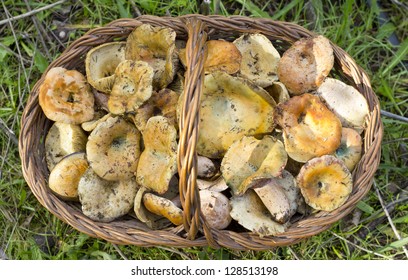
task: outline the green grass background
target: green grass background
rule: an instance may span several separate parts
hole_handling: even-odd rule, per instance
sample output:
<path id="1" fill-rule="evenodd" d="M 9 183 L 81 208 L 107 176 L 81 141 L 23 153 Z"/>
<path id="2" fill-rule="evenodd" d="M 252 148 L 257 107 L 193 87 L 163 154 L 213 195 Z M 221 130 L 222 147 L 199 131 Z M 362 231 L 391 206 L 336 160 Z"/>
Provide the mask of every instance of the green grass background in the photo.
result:
<path id="1" fill-rule="evenodd" d="M 236 251 L 227 249 L 197 248 L 180 249 L 159 247 L 147 248 L 132 246 L 117 246 L 105 241 L 86 236 L 56 218 L 38 203 L 23 178 L 17 144 L 21 115 L 31 88 L 49 63 L 57 57 L 70 43 L 88 30 L 122 17 L 136 17 L 141 14 L 177 16 L 201 11 L 196 1 L 178 0 L 173 1 L 155 0 L 114 1 L 108 0 L 58 1 L 62 3 L 52 7 L 47 6 L 57 1 L 1 1 L 0 10 L 0 202 L 0 259 L 205 259 L 407 259 L 408 189 L 408 125 L 406 121 L 383 116 L 385 131 L 382 147 L 381 163 L 375 177 L 375 184 L 369 193 L 352 213 L 326 231 L 294 245 L 266 251 Z M 369 73 L 374 91 L 378 94 L 382 110 L 404 117 L 408 117 L 408 92 L 407 57 L 408 50 L 407 25 L 408 6 L 401 1 L 297 1 L 254 1 L 238 0 L 234 1 L 217 1 L 219 5 L 211 4 L 208 12 L 226 15 L 241 15 L 270 18 L 294 22 L 325 36 L 347 51 Z M 30 11 L 43 8 L 42 11 L 29 16 Z"/>

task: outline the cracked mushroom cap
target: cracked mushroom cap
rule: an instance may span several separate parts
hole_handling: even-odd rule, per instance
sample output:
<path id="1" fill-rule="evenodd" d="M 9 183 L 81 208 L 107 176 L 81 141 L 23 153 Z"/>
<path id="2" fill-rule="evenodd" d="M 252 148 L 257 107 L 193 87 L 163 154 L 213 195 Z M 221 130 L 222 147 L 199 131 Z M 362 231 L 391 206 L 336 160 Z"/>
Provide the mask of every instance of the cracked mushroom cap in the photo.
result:
<path id="1" fill-rule="evenodd" d="M 153 69 L 154 74 L 153 85 L 156 90 L 165 88 L 169 84 L 171 83 L 176 73 L 178 60 L 175 43 L 176 32 L 170 28 L 164 27 L 155 27 L 148 24 L 142 24 L 133 31 L 128 37 L 126 44 L 125 58 L 130 60 L 147 62 Z"/>
<path id="2" fill-rule="evenodd" d="M 177 130 L 169 123 L 168 119 L 162 116 L 156 116 L 149 119 L 143 133 L 143 139 L 145 147 L 144 151 L 141 153 L 136 173 L 136 176 L 138 184 L 151 190 L 159 194 L 163 194 L 168 190 L 170 181 L 175 173 L 177 172 Z"/>
<path id="3" fill-rule="evenodd" d="M 318 36 L 316 37 L 304 38 L 297 41 L 286 51 L 284 53 L 279 61 L 277 73 L 280 81 L 285 85 L 289 92 L 294 95 L 298 95 L 316 90 L 323 82 L 333 67 L 334 63 L 334 59 L 333 50 L 328 39 L 322 36 Z"/>
<path id="4" fill-rule="evenodd" d="M 138 108 L 147 100 L 151 97 L 153 88 L 152 86 L 153 76 L 154 75 L 153 68 L 150 67 L 148 63 L 141 61 L 123 60 L 117 67 L 115 71 L 115 77 L 114 82 L 108 101 L 108 110 L 114 114 L 121 114 L 135 111 Z"/>
<path id="5" fill-rule="evenodd" d="M 280 55 L 271 42 L 267 37 L 261 34 L 245 34 L 237 39 L 233 42 L 242 55 L 240 74 L 241 75 L 255 84 L 261 87 L 265 87 L 269 86 L 278 79 L 277 76 L 277 71 L 278 63 L 280 59 Z"/>
<path id="6" fill-rule="evenodd" d="M 310 94 L 304 94 L 302 95 L 293 97 L 287 101 L 278 105 L 276 109 L 275 120 L 278 125 L 283 129 L 283 134 L 285 149 L 290 157 L 296 161 L 301 162 L 305 162 L 312 158 L 328 154 L 332 154 L 339 147 L 341 138 L 341 121 L 322 103 L 318 97 Z"/>
<path id="7" fill-rule="evenodd" d="M 91 120 L 94 114 L 94 97 L 92 93 L 91 88 L 82 74 L 75 70 L 70 70 L 60 67 L 54 67 L 48 71 L 42 84 L 39 89 L 39 104 L 47 118 L 56 122 L 60 122 L 74 124 L 79 124 Z"/>
<path id="8" fill-rule="evenodd" d="M 108 181 L 101 178 L 90 168 L 88 168 L 79 180 L 78 190 L 79 200 L 82 206 L 82 212 L 91 219 L 95 221 L 105 222 L 109 222 L 126 214 L 132 209 L 138 186 L 134 177 L 123 181 Z"/>
<path id="9" fill-rule="evenodd" d="M 178 207 L 170 200 L 166 198 L 150 193 L 145 193 L 143 196 L 143 203 L 147 210 L 156 215 L 165 217 L 175 225 L 181 225 L 183 222 L 183 210 Z"/>
<path id="10" fill-rule="evenodd" d="M 199 131 L 199 136 L 197 146 L 197 153 L 208 158 L 221 158 L 234 141 L 241 139 L 244 135 L 256 135 L 271 132 L 274 128 L 273 114 L 275 105 L 274 101 L 265 90 L 250 83 L 244 79 L 231 76 L 223 72 L 215 72 L 205 77 L 203 93 L 201 99 Z"/>
<path id="11" fill-rule="evenodd" d="M 361 158 L 362 154 L 362 139 L 360 135 L 356 130 L 349 128 L 342 128 L 342 133 L 341 142 L 340 146 L 336 150 L 334 154 L 336 157 L 343 161 L 349 170 L 352 171 Z"/>
<path id="12" fill-rule="evenodd" d="M 238 141 L 234 142 L 228 150 L 223 159 L 221 165 L 221 173 L 226 183 L 235 195 L 241 195 L 245 193 L 247 189 L 255 187 L 271 178 L 281 175 L 287 161 L 287 156 L 282 143 L 271 136 L 267 135 L 260 140 L 257 139 L 251 136 L 246 136 Z"/>
<path id="13" fill-rule="evenodd" d="M 95 172 L 99 176 L 103 179 L 113 181 L 130 179 L 134 174 L 137 168 L 138 161 L 140 154 L 140 133 L 133 124 L 129 123 L 119 116 L 114 117 L 110 117 L 106 120 L 98 124 L 88 137 L 86 148 L 87 155 L 90 165 Z"/>
<path id="14" fill-rule="evenodd" d="M 342 161 L 331 155 L 325 155 L 323 156 L 312 159 L 303 166 L 296 178 L 298 185 L 305 200 L 306 204 L 317 210 L 330 211 L 337 209 L 346 202 L 352 190 L 353 184 L 352 176 L 346 165 Z"/>
<path id="15" fill-rule="evenodd" d="M 225 195 L 220 192 L 213 191 L 207 190 L 199 190 L 200 200 L 200 207 L 201 211 L 205 217 L 206 220 L 211 228 L 220 229 L 225 229 L 230 223 L 232 219 L 230 215 L 230 211 L 231 209 L 230 205 L 229 200 Z"/>
<path id="16" fill-rule="evenodd" d="M 49 184 L 49 188 L 56 194 L 60 197 L 65 200 L 78 200 L 78 187 L 79 181 L 81 177 L 88 168 L 88 164 L 85 153 L 80 152 L 71 154 L 63 158 L 55 167 L 51 172 L 48 180 Z"/>
<path id="17" fill-rule="evenodd" d="M 335 115 L 339 118 L 343 125 L 341 126 L 355 129 L 360 133 L 364 130 L 366 125 L 365 123 L 369 114 L 369 110 L 367 101 L 363 95 L 353 87 L 346 84 L 339 80 L 331 78 L 327 78 L 317 90 L 317 94 L 321 97 L 329 109 L 333 111 Z"/>
<path id="18" fill-rule="evenodd" d="M 111 91 L 115 77 L 114 75 L 116 67 L 125 59 L 125 50 L 126 42 L 111 42 L 103 44 L 91 49 L 87 54 L 85 61 L 85 65 L 87 78 L 88 82 L 96 89 L 104 93 L 108 93 Z"/>

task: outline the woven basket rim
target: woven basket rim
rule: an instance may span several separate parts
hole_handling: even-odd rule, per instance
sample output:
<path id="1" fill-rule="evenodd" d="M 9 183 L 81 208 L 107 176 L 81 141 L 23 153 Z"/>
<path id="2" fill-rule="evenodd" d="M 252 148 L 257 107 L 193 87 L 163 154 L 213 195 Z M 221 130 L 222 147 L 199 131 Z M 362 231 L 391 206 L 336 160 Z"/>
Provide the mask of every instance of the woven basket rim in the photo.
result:
<path id="1" fill-rule="evenodd" d="M 48 189 L 46 176 L 48 172 L 43 154 L 43 142 L 45 133 L 52 122 L 46 119 L 38 103 L 38 89 L 45 75 L 51 67 L 64 65 L 68 68 L 76 68 L 78 63 L 75 59 L 81 58 L 91 48 L 102 43 L 124 38 L 137 26 L 144 23 L 174 28 L 180 38 L 189 39 L 188 47 L 192 48 L 191 66 L 203 67 L 199 51 L 203 51 L 205 40 L 212 38 L 225 38 L 244 33 L 253 32 L 262 33 L 272 40 L 290 44 L 300 38 L 317 35 L 296 24 L 260 18 L 251 18 L 243 16 L 233 16 L 229 17 L 219 16 L 186 15 L 178 17 L 143 16 L 133 19 L 119 19 L 97 28 L 91 30 L 73 42 L 57 59 L 52 62 L 33 88 L 23 113 L 19 141 L 19 149 L 24 178 L 39 202 L 54 215 L 77 230 L 90 236 L 100 238 L 116 244 L 126 244 L 146 247 L 159 246 L 182 247 L 204 246 L 221 247 L 240 250 L 264 250 L 294 244 L 328 229 L 336 222 L 352 211 L 356 205 L 370 190 L 374 174 L 378 167 L 380 159 L 383 128 L 380 116 L 379 101 L 372 89 L 369 78 L 365 72 L 344 50 L 332 43 L 337 71 L 363 94 L 369 105 L 370 112 L 364 137 L 364 155 L 353 173 L 354 187 L 349 199 L 343 206 L 332 212 L 319 212 L 293 223 L 285 233 L 271 237 L 261 237 L 251 232 L 236 232 L 232 230 L 217 230 L 206 227 L 197 207 L 197 193 L 185 185 L 179 187 L 189 195 L 192 195 L 191 208 L 183 226 L 171 227 L 161 230 L 150 230 L 135 219 L 125 219 L 107 223 L 95 222 L 84 216 L 75 204 L 61 200 Z M 187 96 L 197 94 L 200 90 L 198 84 L 202 83 L 202 71 L 192 75 L 188 82 L 191 89 Z M 194 168 L 184 166 L 187 176 L 191 176 Z M 191 158 L 190 150 L 182 158 Z M 188 236 L 188 230 L 195 232 Z M 197 135 L 188 135 L 188 139 Z M 201 231 L 197 228 L 204 225 Z"/>

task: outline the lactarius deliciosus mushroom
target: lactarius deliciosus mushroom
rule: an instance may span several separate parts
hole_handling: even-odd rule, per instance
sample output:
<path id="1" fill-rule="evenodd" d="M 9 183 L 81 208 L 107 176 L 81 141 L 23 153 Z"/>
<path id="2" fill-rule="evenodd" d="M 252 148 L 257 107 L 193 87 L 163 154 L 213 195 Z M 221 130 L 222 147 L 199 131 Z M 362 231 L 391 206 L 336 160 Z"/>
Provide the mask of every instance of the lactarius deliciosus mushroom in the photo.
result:
<path id="1" fill-rule="evenodd" d="M 309 94 L 302 95 L 293 97 L 287 101 L 279 104 L 276 108 L 275 121 L 282 128 L 285 147 L 285 149 L 291 158 L 299 162 L 305 162 L 312 158 L 328 154 L 332 154 L 339 147 L 341 138 L 341 121 L 320 101 L 319 97 Z"/>
<path id="2" fill-rule="evenodd" d="M 58 162 L 64 157 L 72 153 L 85 151 L 86 147 L 87 139 L 86 135 L 79 125 L 55 122 L 51 127 L 46 136 L 45 141 L 45 152 L 46 160 L 49 171 L 51 171 Z"/>
<path id="3" fill-rule="evenodd" d="M 108 93 L 111 91 L 115 77 L 114 74 L 115 70 L 119 63 L 125 60 L 125 50 L 126 42 L 111 42 L 103 44 L 91 49 L 87 54 L 85 61 L 85 66 L 87 78 L 88 81 L 95 89 L 104 93 Z"/>
<path id="4" fill-rule="evenodd" d="M 334 155 L 338 158 L 343 161 L 349 170 L 352 171 L 361 158 L 362 154 L 362 139 L 360 135 L 356 130 L 349 128 L 342 128 L 342 132 L 341 143 L 339 147 L 335 152 Z"/>
<path id="5" fill-rule="evenodd" d="M 230 210 L 230 206 L 229 199 L 223 194 L 219 192 L 207 190 L 199 190 L 200 199 L 201 211 L 205 217 L 206 220 L 211 228 L 220 229 L 225 229 L 229 225 L 231 221 Z"/>
<path id="6" fill-rule="evenodd" d="M 280 59 L 280 55 L 268 38 L 261 34 L 245 34 L 237 39 L 233 42 L 241 53 L 242 57 L 240 72 L 241 75 L 255 84 L 261 87 L 266 87 L 272 85 L 273 82 L 277 80 L 277 72 L 278 62 Z"/>
<path id="7" fill-rule="evenodd" d="M 331 78 L 327 78 L 317 90 L 317 94 L 322 98 L 329 109 L 333 111 L 335 115 L 339 118 L 342 123 L 342 126 L 352 128 L 356 130 L 360 133 L 365 129 L 365 121 L 369 114 L 369 110 L 367 101 L 363 95 L 353 87 L 346 84 L 339 80 Z"/>
<path id="8" fill-rule="evenodd" d="M 143 139 L 145 146 L 145 148 L 140 157 L 137 169 L 136 176 L 138 184 L 160 194 L 164 193 L 168 190 L 170 180 L 177 171 L 177 131 L 164 116 L 156 116 L 149 119 L 143 133 Z"/>
<path id="9" fill-rule="evenodd" d="M 131 179 L 134 175 L 137 167 L 140 154 L 140 141 L 141 135 L 134 125 L 128 122 L 121 117 L 117 116 L 115 117 L 109 117 L 106 121 L 99 123 L 89 136 L 86 148 L 87 156 L 91 167 L 102 179 L 114 181 Z"/>
<path id="10" fill-rule="evenodd" d="M 275 103 L 266 91 L 258 87 L 243 79 L 231 76 L 223 72 L 215 72 L 205 77 L 203 93 L 201 99 L 199 131 L 199 136 L 197 146 L 197 153 L 208 158 L 221 158 L 233 142 L 240 139 L 245 135 L 254 135 L 266 133 L 272 131 L 274 127 L 273 115 Z"/>
<path id="11" fill-rule="evenodd" d="M 345 203 L 351 192 L 353 183 L 351 174 L 344 162 L 331 155 L 324 155 L 324 156 L 311 159 L 301 169 L 296 178 L 299 187 L 306 203 L 313 208 L 317 210 L 331 211 L 336 209 Z"/>
<path id="12" fill-rule="evenodd" d="M 157 215 L 162 216 L 166 218 L 174 224 L 177 225 L 181 225 L 183 222 L 183 211 L 178 207 L 170 200 L 166 198 L 150 193 L 145 193 L 143 197 L 143 203 L 147 210 Z"/>
<path id="13" fill-rule="evenodd" d="M 49 188 L 61 198 L 67 200 L 78 200 L 78 187 L 79 181 L 81 177 L 85 172 L 88 168 L 88 164 L 85 153 L 80 152 L 71 154 L 65 157 L 59 162 L 51 172 L 49 178 Z"/>
<path id="14" fill-rule="evenodd" d="M 126 180 L 118 181 L 108 181 L 101 178 L 90 168 L 88 168 L 80 179 L 78 187 L 78 193 L 80 202 L 82 206 L 82 212 L 92 220 L 104 222 L 109 222 L 128 213 L 132 209 L 138 186 L 134 177 Z"/>
<path id="15" fill-rule="evenodd" d="M 92 93 L 91 88 L 82 74 L 75 70 L 70 70 L 60 67 L 56 67 L 49 70 L 45 77 L 44 81 L 39 88 L 39 104 L 47 118 L 53 121 L 74 124 L 80 124 L 83 122 L 93 119 L 94 111 L 94 97 Z"/>
<path id="16" fill-rule="evenodd" d="M 297 41 L 287 50 L 284 53 L 279 61 L 278 68 L 278 76 L 280 81 L 284 84 L 291 94 L 297 95 L 315 90 L 321 85 L 333 67 L 334 63 L 334 57 L 332 48 L 329 40 L 322 36 L 318 36 L 316 37 L 304 38 Z"/>
<path id="17" fill-rule="evenodd" d="M 164 88 L 171 83 L 175 75 L 177 69 L 176 67 L 178 60 L 175 45 L 176 32 L 170 28 L 162 27 L 154 27 L 148 24 L 142 24 L 133 31 L 127 38 L 125 55 L 126 59 L 137 61 L 143 61 L 148 63 L 153 69 L 154 74 L 153 85 L 155 90 Z"/>

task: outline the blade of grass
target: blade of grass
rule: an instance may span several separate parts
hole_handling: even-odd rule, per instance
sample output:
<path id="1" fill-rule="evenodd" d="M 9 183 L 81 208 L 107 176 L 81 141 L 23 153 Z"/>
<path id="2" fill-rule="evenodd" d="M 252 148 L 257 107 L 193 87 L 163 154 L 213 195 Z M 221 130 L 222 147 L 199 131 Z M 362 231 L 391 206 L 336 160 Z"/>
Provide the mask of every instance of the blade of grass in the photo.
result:
<path id="1" fill-rule="evenodd" d="M 407 60 L 408 50 L 408 39 L 405 39 L 401 44 L 398 49 L 398 50 L 395 54 L 395 55 L 393 59 L 388 65 L 384 71 L 383 69 L 382 76 L 384 76 L 389 72 L 396 66 L 400 63 L 405 60 Z"/>
<path id="2" fill-rule="evenodd" d="M 261 9 L 252 2 L 253 1 L 247 0 L 237 0 L 235 1 L 239 3 L 255 17 L 270 18 L 270 15 L 266 12 Z"/>
<path id="3" fill-rule="evenodd" d="M 292 9 L 302 1 L 300 0 L 294 0 L 292 1 L 286 5 L 271 17 L 272 19 L 277 20 L 282 18 Z"/>

